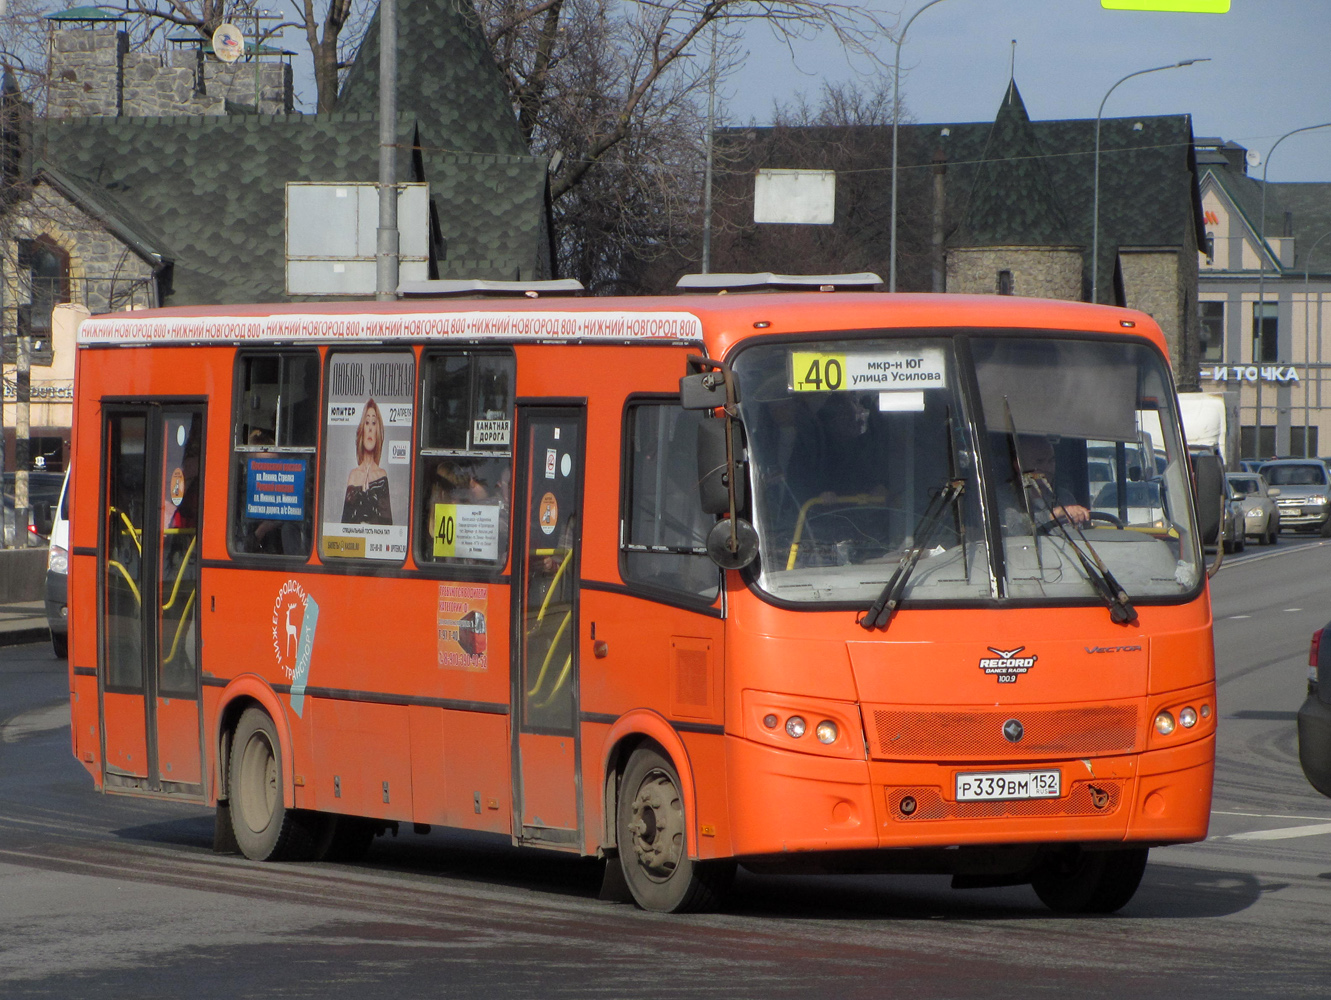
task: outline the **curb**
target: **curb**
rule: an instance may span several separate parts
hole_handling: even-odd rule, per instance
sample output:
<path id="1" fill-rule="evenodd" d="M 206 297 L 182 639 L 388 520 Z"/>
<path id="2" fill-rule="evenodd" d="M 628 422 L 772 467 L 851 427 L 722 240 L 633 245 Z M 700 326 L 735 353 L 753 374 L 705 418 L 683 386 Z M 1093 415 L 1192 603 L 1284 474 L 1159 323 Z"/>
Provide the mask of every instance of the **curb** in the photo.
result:
<path id="1" fill-rule="evenodd" d="M 0 631 L 0 647 L 39 642 L 49 642 L 51 635 L 49 627 L 45 626 L 39 627 L 28 627 L 4 631 Z"/>

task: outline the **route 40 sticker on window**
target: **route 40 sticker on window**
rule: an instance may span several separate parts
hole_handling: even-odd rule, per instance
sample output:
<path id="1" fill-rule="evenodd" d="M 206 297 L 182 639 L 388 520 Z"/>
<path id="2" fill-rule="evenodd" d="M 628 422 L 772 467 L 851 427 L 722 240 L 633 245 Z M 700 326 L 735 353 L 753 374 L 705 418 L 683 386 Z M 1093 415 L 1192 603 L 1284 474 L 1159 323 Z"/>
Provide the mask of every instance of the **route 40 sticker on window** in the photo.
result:
<path id="1" fill-rule="evenodd" d="M 796 392 L 917 390 L 946 387 L 945 354 L 942 348 L 865 353 L 829 353 L 794 351 L 791 355 L 790 389 Z"/>

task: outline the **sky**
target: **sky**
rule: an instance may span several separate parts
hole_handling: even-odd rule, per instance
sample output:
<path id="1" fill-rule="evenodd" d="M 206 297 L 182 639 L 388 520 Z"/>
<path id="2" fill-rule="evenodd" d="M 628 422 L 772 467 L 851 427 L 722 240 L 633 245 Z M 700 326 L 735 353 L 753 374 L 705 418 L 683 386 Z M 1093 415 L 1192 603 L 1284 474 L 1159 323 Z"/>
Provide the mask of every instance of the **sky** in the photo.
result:
<path id="1" fill-rule="evenodd" d="M 1103 10 L 1098 0 L 944 0 L 920 14 L 911 26 L 901 48 L 902 98 L 906 111 L 921 123 L 992 121 L 1011 75 L 1015 39 L 1015 80 L 1032 120 L 1094 118 L 1110 87 L 1130 72 L 1207 56 L 1212 61 L 1136 77 L 1115 88 L 1104 107 L 1105 118 L 1189 113 L 1195 137 L 1222 137 L 1266 156 L 1284 132 L 1331 121 L 1331 0 L 1233 0 L 1228 14 L 1182 14 Z M 749 53 L 737 71 L 722 84 L 721 95 L 732 122 L 770 123 L 774 101 L 788 102 L 803 91 L 813 104 L 824 82 L 867 81 L 865 65 L 851 66 L 841 48 L 829 39 L 799 42 L 795 58 L 763 28 L 753 27 L 743 39 Z M 1270 161 L 1249 171 L 1259 178 L 1264 165 L 1268 181 L 1331 182 L 1331 127 L 1285 138 Z M 867 5 L 890 19 L 903 10 L 902 25 L 926 0 L 873 0 Z M 894 47 L 888 44 L 879 53 L 890 81 Z"/>

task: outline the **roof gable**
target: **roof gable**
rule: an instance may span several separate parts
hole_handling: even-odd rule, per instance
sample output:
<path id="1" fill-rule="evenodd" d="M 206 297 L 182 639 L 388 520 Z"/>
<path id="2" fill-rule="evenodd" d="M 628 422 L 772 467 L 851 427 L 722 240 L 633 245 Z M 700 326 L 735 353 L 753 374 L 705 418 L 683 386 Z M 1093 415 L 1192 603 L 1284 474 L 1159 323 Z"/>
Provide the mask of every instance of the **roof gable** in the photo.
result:
<path id="1" fill-rule="evenodd" d="M 413 110 L 438 148 L 449 152 L 528 153 L 490 49 L 468 6 L 448 0 L 398 0 L 398 29 L 397 102 L 399 111 Z M 339 112 L 378 114 L 380 20 L 377 9 L 339 93 Z"/>
<path id="2" fill-rule="evenodd" d="M 1016 86 L 1012 80 L 990 131 L 984 154 L 974 173 L 973 187 L 961 229 L 954 242 L 961 245 L 1031 245 L 1054 246 L 1074 243 L 1065 213 L 1051 181 L 1046 157 Z"/>

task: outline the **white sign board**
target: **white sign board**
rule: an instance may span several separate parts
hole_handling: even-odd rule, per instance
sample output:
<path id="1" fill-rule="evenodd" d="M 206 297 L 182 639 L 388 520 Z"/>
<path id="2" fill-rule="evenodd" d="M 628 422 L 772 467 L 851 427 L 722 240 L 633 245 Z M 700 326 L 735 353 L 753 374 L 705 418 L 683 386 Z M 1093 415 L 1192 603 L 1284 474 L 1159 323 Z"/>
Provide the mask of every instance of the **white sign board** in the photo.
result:
<path id="1" fill-rule="evenodd" d="M 754 222 L 761 223 L 829 225 L 834 222 L 836 176 L 834 171 L 779 169 L 759 169 L 755 181 Z"/>

